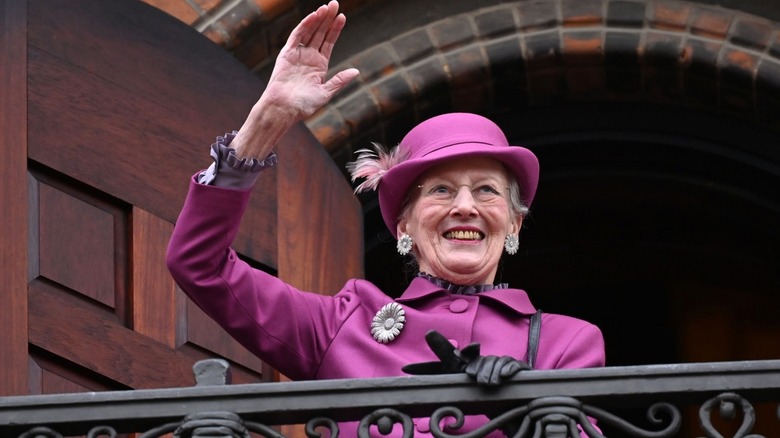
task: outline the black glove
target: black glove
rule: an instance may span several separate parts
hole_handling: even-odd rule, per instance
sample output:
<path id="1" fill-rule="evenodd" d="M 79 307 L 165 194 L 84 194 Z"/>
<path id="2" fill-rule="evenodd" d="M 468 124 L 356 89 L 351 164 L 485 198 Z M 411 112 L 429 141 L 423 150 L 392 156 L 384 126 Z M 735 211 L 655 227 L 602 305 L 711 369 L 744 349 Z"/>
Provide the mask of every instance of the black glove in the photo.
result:
<path id="1" fill-rule="evenodd" d="M 494 386 L 500 384 L 501 380 L 512 376 L 522 370 L 530 369 L 527 363 L 515 359 L 509 356 L 481 356 L 479 343 L 472 343 L 460 350 L 456 349 L 445 337 L 435 330 L 430 330 L 425 337 L 428 345 L 440 360 L 439 362 L 431 362 L 417 363 L 404 366 L 401 370 L 409 374 L 447 374 L 464 372 L 480 384 Z"/>
<path id="2" fill-rule="evenodd" d="M 500 356 L 491 355 L 487 356 L 478 356 L 467 365 L 465 370 L 466 374 L 475 379 L 478 383 L 493 386 L 500 384 L 502 380 L 510 377 L 522 370 L 529 370 L 530 366 L 526 363 L 515 359 L 509 356 Z"/>

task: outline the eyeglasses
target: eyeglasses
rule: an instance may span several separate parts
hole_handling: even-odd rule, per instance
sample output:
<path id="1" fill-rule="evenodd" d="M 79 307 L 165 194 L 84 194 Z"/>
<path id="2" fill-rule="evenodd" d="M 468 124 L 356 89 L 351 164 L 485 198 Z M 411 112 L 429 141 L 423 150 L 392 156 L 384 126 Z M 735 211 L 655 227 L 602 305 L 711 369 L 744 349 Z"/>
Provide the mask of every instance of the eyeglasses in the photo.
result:
<path id="1" fill-rule="evenodd" d="M 425 197 L 432 200 L 443 203 L 452 202 L 457 196 L 460 191 L 461 187 L 467 187 L 476 203 L 488 203 L 493 202 L 504 197 L 500 189 L 490 184 L 484 184 L 473 186 L 464 184 L 460 185 L 440 184 L 431 185 L 429 189 L 423 184 L 417 186 Z M 509 187 L 502 187 L 508 192 Z"/>

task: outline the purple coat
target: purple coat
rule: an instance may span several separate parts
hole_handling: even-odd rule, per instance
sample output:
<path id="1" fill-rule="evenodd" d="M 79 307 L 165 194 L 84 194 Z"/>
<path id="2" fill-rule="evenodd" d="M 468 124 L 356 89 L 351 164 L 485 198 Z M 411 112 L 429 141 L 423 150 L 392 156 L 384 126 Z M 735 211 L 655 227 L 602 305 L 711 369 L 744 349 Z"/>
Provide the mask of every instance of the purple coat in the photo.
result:
<path id="1" fill-rule="evenodd" d="M 175 281 L 190 298 L 247 349 L 291 379 L 322 379 L 402 376 L 401 366 L 412 363 L 438 360 L 423 339 L 426 332 L 434 328 L 461 348 L 473 342 L 480 342 L 482 355 L 509 355 L 519 359 L 526 359 L 529 317 L 535 310 L 524 290 L 502 289 L 471 295 L 452 295 L 422 277 L 414 279 L 401 297 L 395 300 L 405 311 L 406 323 L 398 336 L 392 342 L 380 343 L 373 338 L 370 325 L 378 311 L 393 300 L 367 280 L 349 280 L 335 296 L 327 296 L 301 291 L 266 273 L 252 268 L 238 258 L 230 246 L 238 230 L 240 220 L 249 200 L 250 190 L 227 189 L 193 183 L 169 243 L 167 263 Z M 590 323 L 566 316 L 544 313 L 535 369 L 599 367 L 605 363 L 604 343 L 600 330 Z M 343 436 L 356 436 L 352 425 L 343 425 Z M 417 423 L 419 433 L 427 430 L 427 419 Z M 461 431 L 473 428 L 471 419 Z"/>

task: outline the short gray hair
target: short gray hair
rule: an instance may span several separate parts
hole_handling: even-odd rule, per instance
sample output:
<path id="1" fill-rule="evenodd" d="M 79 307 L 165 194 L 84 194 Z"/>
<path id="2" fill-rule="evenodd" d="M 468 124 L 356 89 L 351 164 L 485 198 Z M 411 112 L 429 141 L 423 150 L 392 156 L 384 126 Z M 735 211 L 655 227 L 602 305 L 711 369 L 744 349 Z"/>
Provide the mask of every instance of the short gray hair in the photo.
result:
<path id="1" fill-rule="evenodd" d="M 518 215 L 525 216 L 529 212 L 529 208 L 525 205 L 521 197 L 520 192 L 520 188 L 519 184 L 514 176 L 510 173 L 508 173 L 509 181 L 509 201 L 513 211 Z"/>

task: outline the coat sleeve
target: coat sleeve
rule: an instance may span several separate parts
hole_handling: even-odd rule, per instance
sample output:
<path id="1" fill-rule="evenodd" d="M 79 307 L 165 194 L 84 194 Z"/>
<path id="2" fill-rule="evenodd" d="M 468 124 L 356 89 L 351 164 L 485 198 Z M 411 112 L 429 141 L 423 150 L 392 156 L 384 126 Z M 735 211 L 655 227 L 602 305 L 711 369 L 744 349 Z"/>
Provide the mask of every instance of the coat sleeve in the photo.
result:
<path id="1" fill-rule="evenodd" d="M 203 185 L 191 180 L 188 194 L 169 243 L 166 262 L 175 282 L 197 305 L 239 342 L 261 359 L 292 379 L 311 379 L 315 375 L 324 354 L 343 323 L 355 307 L 356 295 L 345 289 L 334 298 L 300 291 L 269 274 L 253 268 L 239 258 L 231 245 L 237 233 L 241 218 L 248 204 L 250 190 L 237 190 Z"/>

